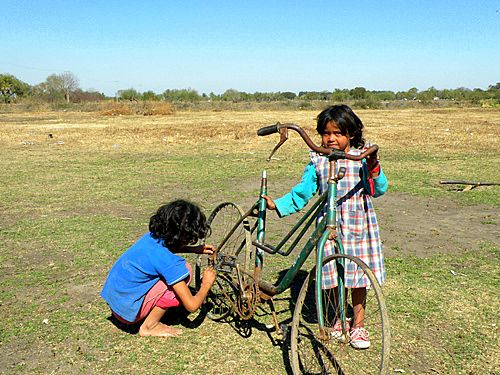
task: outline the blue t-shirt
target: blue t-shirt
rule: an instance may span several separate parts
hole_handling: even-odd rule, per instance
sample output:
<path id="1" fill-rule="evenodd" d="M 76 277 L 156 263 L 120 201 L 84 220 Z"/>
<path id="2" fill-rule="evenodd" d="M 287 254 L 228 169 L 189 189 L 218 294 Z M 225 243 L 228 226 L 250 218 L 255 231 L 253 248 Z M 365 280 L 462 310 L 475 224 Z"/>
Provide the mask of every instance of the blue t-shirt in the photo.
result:
<path id="1" fill-rule="evenodd" d="M 126 251 L 116 262 L 111 269 L 105 282 L 101 295 L 113 311 L 129 322 L 133 322 L 139 312 L 145 296 L 152 287 L 161 279 L 168 285 L 173 285 L 189 276 L 189 271 L 186 266 L 185 259 L 172 253 L 157 240 L 151 237 L 151 233 L 147 233 Z"/>

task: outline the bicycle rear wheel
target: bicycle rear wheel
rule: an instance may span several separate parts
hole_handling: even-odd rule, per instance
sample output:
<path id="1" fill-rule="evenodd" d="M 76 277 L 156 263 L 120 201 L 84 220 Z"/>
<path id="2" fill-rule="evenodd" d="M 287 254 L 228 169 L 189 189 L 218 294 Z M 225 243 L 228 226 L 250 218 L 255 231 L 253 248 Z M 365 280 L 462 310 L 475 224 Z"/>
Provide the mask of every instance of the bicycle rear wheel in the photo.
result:
<path id="1" fill-rule="evenodd" d="M 218 249 L 215 264 L 218 272 L 218 276 L 207 297 L 205 305 L 208 317 L 213 320 L 221 320 L 227 317 L 232 311 L 232 306 L 236 303 L 238 291 L 238 274 L 236 268 L 239 267 L 240 275 L 249 269 L 251 260 L 251 245 L 250 226 L 247 219 L 241 220 L 245 213 L 235 204 L 228 201 L 217 206 L 208 218 L 208 222 L 211 228 L 211 233 L 206 242 L 213 245 Z M 205 255 L 200 255 L 197 260 L 196 267 L 196 282 L 197 290 L 201 285 L 201 277 L 204 269 L 210 265 L 209 257 Z"/>
<path id="2" fill-rule="evenodd" d="M 324 259 L 323 266 L 328 263 L 343 275 L 341 268 L 349 262 L 355 266 L 355 270 L 367 283 L 367 293 L 365 301 L 365 309 L 364 326 L 369 331 L 370 347 L 363 350 L 353 349 L 349 335 L 343 339 L 335 338 L 331 333 L 336 320 L 341 318 L 334 297 L 333 289 L 322 289 L 323 307 L 321 314 L 323 318 L 325 331 L 320 332 L 315 296 L 316 284 L 316 267 L 311 270 L 301 289 L 294 311 L 291 334 L 291 353 L 292 369 L 294 374 L 385 374 L 388 370 L 390 339 L 389 320 L 381 287 L 369 267 L 358 258 L 343 254 L 335 254 Z"/>

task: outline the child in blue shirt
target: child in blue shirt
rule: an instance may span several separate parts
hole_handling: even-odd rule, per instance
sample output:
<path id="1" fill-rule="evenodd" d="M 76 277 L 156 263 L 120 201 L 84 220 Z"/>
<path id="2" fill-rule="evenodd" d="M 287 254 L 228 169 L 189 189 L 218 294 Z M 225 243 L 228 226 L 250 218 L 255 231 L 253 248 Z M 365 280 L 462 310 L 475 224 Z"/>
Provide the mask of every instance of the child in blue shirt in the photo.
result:
<path id="1" fill-rule="evenodd" d="M 194 296 L 188 287 L 192 268 L 176 253 L 187 252 L 202 254 L 213 254 L 214 248 L 209 245 L 190 246 L 204 238 L 209 230 L 205 217 L 199 207 L 188 201 L 178 200 L 160 207 L 150 220 L 149 230 L 118 259 L 111 269 L 105 282 L 101 295 L 110 307 L 113 314 L 119 321 L 128 324 L 136 323 L 144 319 L 139 330 L 139 336 L 159 336 L 164 337 L 177 336 L 182 331 L 159 322 L 168 308 L 182 305 L 190 312 L 194 312 L 201 306 L 215 279 L 216 273 L 213 268 L 205 269 L 200 290 Z"/>

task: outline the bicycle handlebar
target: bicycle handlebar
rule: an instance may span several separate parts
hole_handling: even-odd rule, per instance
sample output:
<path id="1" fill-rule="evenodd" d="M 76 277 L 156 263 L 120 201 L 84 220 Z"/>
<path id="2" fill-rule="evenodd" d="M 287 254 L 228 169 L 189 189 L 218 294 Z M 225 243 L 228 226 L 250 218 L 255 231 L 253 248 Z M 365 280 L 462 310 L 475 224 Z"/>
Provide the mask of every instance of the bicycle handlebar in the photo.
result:
<path id="1" fill-rule="evenodd" d="M 270 160 L 275 151 L 288 139 L 287 129 L 291 129 L 297 132 L 311 150 L 329 157 L 336 160 L 341 159 L 347 159 L 357 161 L 361 160 L 372 154 L 377 152 L 379 148 L 378 145 L 373 145 L 369 147 L 360 155 L 350 155 L 345 153 L 344 151 L 317 146 L 311 139 L 304 129 L 297 125 L 292 123 L 288 123 L 282 124 L 278 122 L 278 123 L 260 128 L 256 133 L 260 136 L 265 136 L 279 132 L 281 136 L 281 140 L 272 152 L 268 160 Z"/>
<path id="2" fill-rule="evenodd" d="M 263 127 L 257 131 L 257 134 L 260 136 L 265 136 L 276 133 L 279 131 L 279 124 L 273 124 L 275 125 L 271 125 Z"/>

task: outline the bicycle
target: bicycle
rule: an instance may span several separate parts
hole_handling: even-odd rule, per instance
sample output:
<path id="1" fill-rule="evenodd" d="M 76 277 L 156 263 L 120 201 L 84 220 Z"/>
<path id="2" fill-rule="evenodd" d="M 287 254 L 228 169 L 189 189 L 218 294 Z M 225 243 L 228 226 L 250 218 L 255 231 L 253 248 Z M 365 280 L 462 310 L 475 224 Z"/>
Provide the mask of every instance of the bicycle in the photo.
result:
<path id="1" fill-rule="evenodd" d="M 278 123 L 258 129 L 257 135 L 262 136 L 279 133 L 281 138 L 269 156 L 268 162 L 288 138 L 288 129 L 296 131 L 310 149 L 329 158 L 330 174 L 327 191 L 300 217 L 295 225 L 275 247 L 265 242 L 266 226 L 266 201 L 262 196 L 267 194 L 267 179 L 266 170 L 262 174 L 259 199 L 246 213 L 234 203 L 226 202 L 217 206 L 209 217 L 212 233 L 208 240 L 219 249 L 211 256 L 202 255 L 197 258 L 195 275 L 196 285 L 200 285 L 203 267 L 212 266 L 218 270 L 218 276 L 206 301 L 208 317 L 216 321 L 223 320 L 233 313 L 245 321 L 252 318 L 259 303 L 269 302 L 275 328 L 278 333 L 282 332 L 274 309 L 273 297 L 280 294 L 290 287 L 295 277 L 312 252 L 316 248 L 316 264 L 309 272 L 299 293 L 293 314 L 290 340 L 291 350 L 291 366 L 294 374 L 319 373 L 357 374 L 362 373 L 385 373 L 388 369 L 390 346 L 389 320 L 381 287 L 369 267 L 358 258 L 345 254 L 336 227 L 336 212 L 337 182 L 344 177 L 345 169 L 341 168 L 335 173 L 337 160 L 344 159 L 360 160 L 377 151 L 379 146 L 373 145 L 358 156 L 348 155 L 341 151 L 317 146 L 300 126 L 293 124 L 282 124 Z M 347 323 L 352 315 L 352 308 L 347 301 L 347 293 L 344 287 L 344 272 L 348 264 L 368 283 L 364 323 L 370 334 L 371 347 L 366 350 L 351 349 Z M 289 256 L 303 238 L 306 242 L 283 277 L 275 284 L 261 279 L 265 253 Z M 321 289 L 322 268 L 327 264 L 337 270 L 337 293 L 332 289 Z M 335 242 L 335 254 L 323 259 L 324 245 L 328 239 Z M 319 221 L 309 238 L 304 238 L 323 210 L 325 219 Z M 334 336 L 332 328 L 337 319 L 341 322 L 342 334 Z M 289 248 L 284 247 L 291 241 Z"/>

